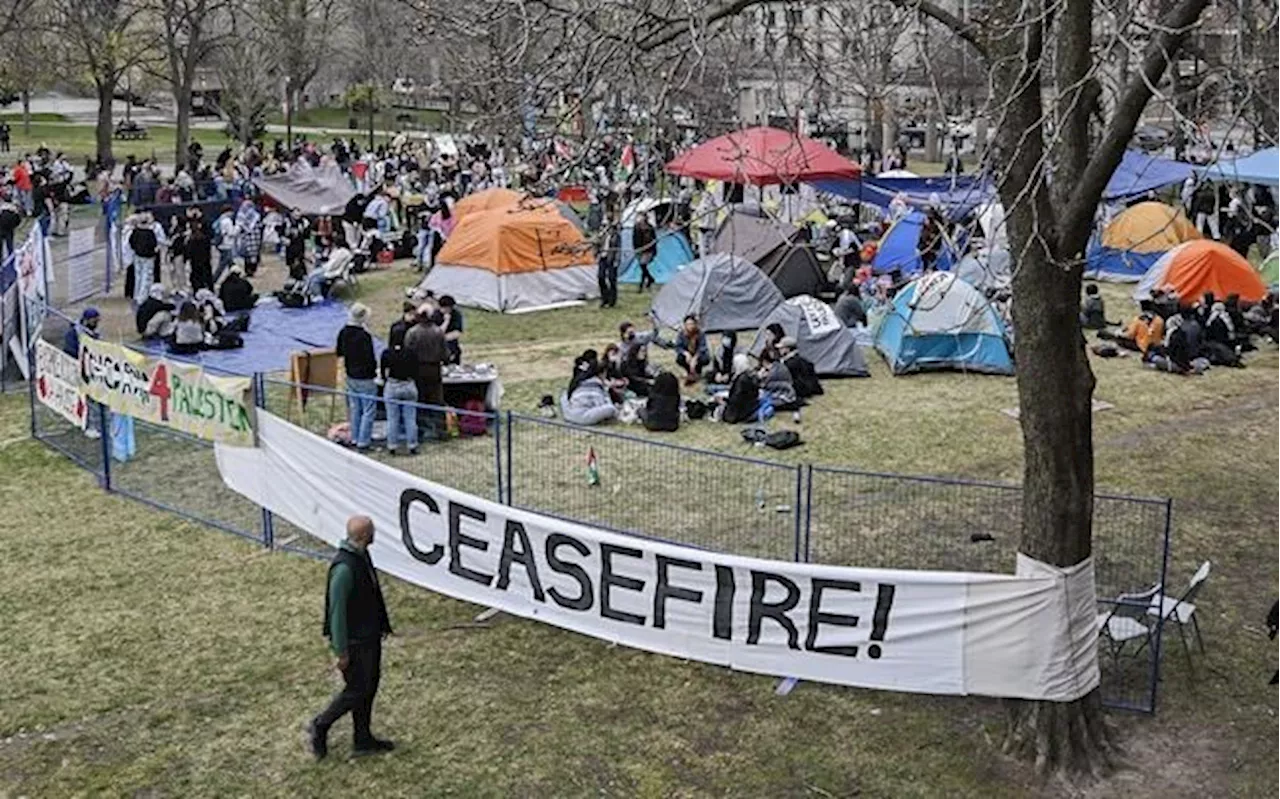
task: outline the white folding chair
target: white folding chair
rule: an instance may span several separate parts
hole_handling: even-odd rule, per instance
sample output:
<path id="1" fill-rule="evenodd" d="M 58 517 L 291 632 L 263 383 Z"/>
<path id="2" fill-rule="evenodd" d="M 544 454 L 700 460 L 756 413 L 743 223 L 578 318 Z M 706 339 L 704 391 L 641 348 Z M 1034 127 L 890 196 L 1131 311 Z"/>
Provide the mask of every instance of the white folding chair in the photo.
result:
<path id="1" fill-rule="evenodd" d="M 1141 639 L 1141 643 L 1132 655 L 1136 657 L 1148 645 L 1152 643 L 1153 628 L 1147 623 L 1147 612 L 1152 603 L 1162 590 L 1162 585 L 1156 585 L 1146 591 L 1130 594 L 1121 594 L 1114 600 L 1108 600 L 1109 609 L 1099 612 L 1097 619 L 1100 635 L 1106 639 L 1111 656 L 1116 659 L 1123 655 L 1127 644 L 1131 641 Z"/>
<path id="2" fill-rule="evenodd" d="M 1189 645 L 1185 633 L 1185 627 L 1189 624 L 1192 628 L 1202 654 L 1206 652 L 1198 625 L 1195 601 L 1211 570 L 1211 561 L 1205 561 L 1193 575 L 1186 591 L 1180 599 L 1162 595 L 1157 601 L 1153 601 L 1147 610 L 1148 615 L 1163 619 L 1164 623 L 1175 623 L 1181 638 L 1190 668 L 1194 671 Z"/>

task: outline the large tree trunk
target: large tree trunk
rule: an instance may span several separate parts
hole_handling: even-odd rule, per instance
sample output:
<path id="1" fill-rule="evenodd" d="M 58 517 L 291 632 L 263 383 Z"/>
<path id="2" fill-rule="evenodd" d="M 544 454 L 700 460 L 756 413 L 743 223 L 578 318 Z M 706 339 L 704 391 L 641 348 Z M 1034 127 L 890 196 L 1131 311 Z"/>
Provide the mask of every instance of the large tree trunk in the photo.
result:
<path id="1" fill-rule="evenodd" d="M 31 93 L 30 89 L 25 89 L 21 92 L 22 114 L 22 122 L 24 137 L 30 137 L 31 116 L 30 105 Z"/>
<path id="2" fill-rule="evenodd" d="M 1018 31 L 991 38 L 995 95 L 1007 98 L 996 140 L 998 183 L 1016 267 L 1013 282 L 1014 347 L 1025 460 L 1020 551 L 1040 561 L 1063 567 L 1075 565 L 1091 553 L 1093 470 L 1091 399 L 1094 383 L 1078 318 L 1081 269 L 1070 253 L 1057 252 L 1056 210 L 1044 173 L 1044 141 L 1038 130 L 1043 114 L 1041 63 L 1045 35 L 1040 4 L 1023 5 L 1023 0 L 1000 0 L 1002 18 Z M 1074 702 L 1010 701 L 1005 751 L 1034 759 L 1038 773 L 1098 773 L 1108 767 L 1111 742 L 1102 718 L 1098 690 Z"/>
<path id="3" fill-rule="evenodd" d="M 96 148 L 96 157 L 99 164 L 110 164 L 114 162 L 113 155 L 113 121 L 112 110 L 113 94 L 115 86 L 114 82 L 100 80 L 97 84 L 98 113 L 95 130 Z"/>
<path id="4" fill-rule="evenodd" d="M 191 137 L 191 117 L 193 92 L 190 77 L 178 83 L 174 92 L 176 112 L 175 145 L 175 162 L 176 168 L 180 168 L 187 160 L 187 153 Z"/>

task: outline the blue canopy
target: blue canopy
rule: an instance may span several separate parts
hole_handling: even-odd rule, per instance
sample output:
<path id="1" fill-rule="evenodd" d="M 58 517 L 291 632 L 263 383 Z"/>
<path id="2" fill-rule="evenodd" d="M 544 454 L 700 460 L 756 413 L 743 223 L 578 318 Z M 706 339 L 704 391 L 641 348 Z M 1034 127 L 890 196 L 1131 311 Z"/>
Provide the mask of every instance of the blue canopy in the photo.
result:
<path id="1" fill-rule="evenodd" d="M 1121 200 L 1136 196 L 1171 185 L 1182 183 L 1193 171 L 1193 167 L 1189 164 L 1170 159 L 1160 158 L 1148 155 L 1139 151 L 1130 149 L 1125 152 L 1121 162 L 1116 168 L 1107 185 L 1102 198 L 1108 201 Z"/>
<path id="2" fill-rule="evenodd" d="M 813 185 L 818 189 L 853 201 L 875 205 L 886 209 L 897 194 L 902 193 L 909 204 L 917 208 L 926 209 L 935 195 L 947 220 L 958 221 L 971 215 L 976 207 L 995 197 L 995 186 L 983 176 L 971 175 L 951 177 L 889 178 L 834 179 L 814 181 Z"/>
<path id="3" fill-rule="evenodd" d="M 1212 180 L 1259 184 L 1275 187 L 1280 183 L 1280 150 L 1274 147 L 1258 151 L 1250 155 L 1230 161 L 1220 162 L 1200 170 L 1203 179 Z"/>

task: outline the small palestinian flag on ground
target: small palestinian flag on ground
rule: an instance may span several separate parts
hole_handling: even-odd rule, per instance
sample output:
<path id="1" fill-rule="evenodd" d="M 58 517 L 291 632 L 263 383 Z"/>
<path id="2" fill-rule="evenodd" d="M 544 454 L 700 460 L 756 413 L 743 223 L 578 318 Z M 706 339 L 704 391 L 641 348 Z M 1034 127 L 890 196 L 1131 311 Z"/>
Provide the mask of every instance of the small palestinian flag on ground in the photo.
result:
<path id="1" fill-rule="evenodd" d="M 600 481 L 597 457 L 592 446 L 588 451 L 586 461 L 588 486 L 600 486 Z"/>

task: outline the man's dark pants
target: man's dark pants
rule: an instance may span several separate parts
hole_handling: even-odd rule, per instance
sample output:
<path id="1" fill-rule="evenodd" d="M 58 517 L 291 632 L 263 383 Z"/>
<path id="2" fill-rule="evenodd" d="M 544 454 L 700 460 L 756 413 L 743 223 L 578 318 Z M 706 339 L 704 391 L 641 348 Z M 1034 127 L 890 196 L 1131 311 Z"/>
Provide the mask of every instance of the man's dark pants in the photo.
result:
<path id="1" fill-rule="evenodd" d="M 314 721 L 317 732 L 327 735 L 329 728 L 340 718 L 348 712 L 352 714 L 354 742 L 357 747 L 367 744 L 373 739 L 370 730 L 372 708 L 380 680 L 381 641 L 367 643 L 352 643 L 348 648 L 348 665 L 344 675 L 344 688 L 335 695 L 329 706 L 316 717 Z"/>
<path id="2" fill-rule="evenodd" d="M 598 283 L 601 299 L 601 305 L 607 307 L 617 306 L 617 263 L 612 259 L 603 259 L 599 265 L 598 274 Z"/>

